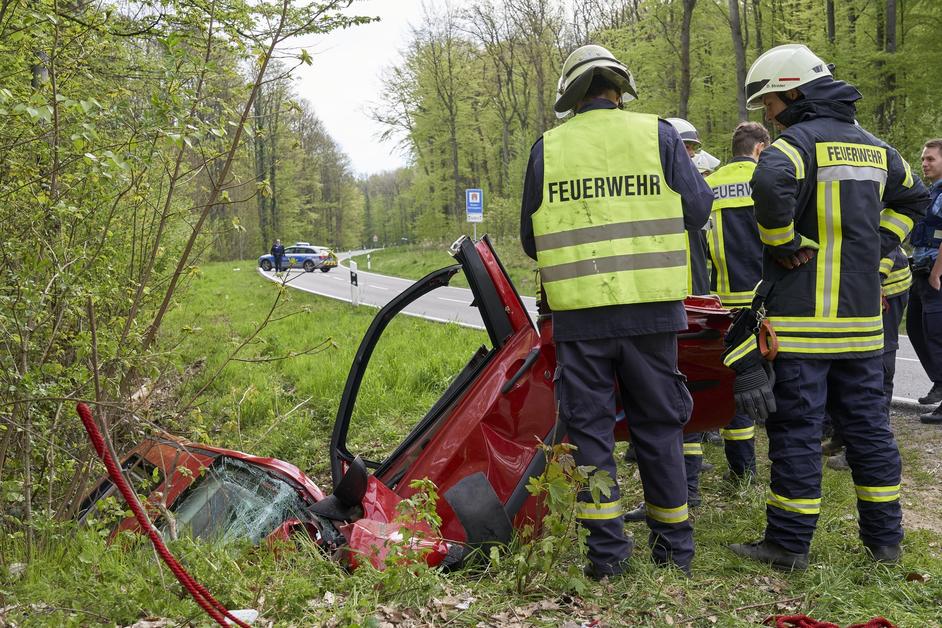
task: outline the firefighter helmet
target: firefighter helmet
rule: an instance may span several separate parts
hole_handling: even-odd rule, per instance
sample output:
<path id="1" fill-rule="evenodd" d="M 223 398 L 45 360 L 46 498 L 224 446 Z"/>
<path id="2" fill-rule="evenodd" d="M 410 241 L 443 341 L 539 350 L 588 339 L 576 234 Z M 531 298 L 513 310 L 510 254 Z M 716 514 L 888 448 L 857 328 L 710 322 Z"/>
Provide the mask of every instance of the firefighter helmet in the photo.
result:
<path id="1" fill-rule="evenodd" d="M 695 126 L 688 121 L 682 118 L 668 118 L 666 121 L 671 124 L 685 143 L 693 143 L 698 147 L 702 145 L 702 143 L 698 132 Z"/>
<path id="2" fill-rule="evenodd" d="M 823 77 L 832 76 L 830 66 L 817 56 L 807 47 L 801 44 L 785 44 L 773 48 L 760 55 L 752 65 L 747 74 L 745 88 L 747 109 L 762 109 L 762 96 L 768 93 L 783 92 L 794 89 Z"/>
<path id="3" fill-rule="evenodd" d="M 557 99 L 553 108 L 561 118 L 570 113 L 576 103 L 584 97 L 594 76 L 602 76 L 611 82 L 622 93 L 622 102 L 626 102 L 637 97 L 636 87 L 630 70 L 604 47 L 596 45 L 585 45 L 578 48 L 569 55 L 563 65 L 557 89 Z"/>

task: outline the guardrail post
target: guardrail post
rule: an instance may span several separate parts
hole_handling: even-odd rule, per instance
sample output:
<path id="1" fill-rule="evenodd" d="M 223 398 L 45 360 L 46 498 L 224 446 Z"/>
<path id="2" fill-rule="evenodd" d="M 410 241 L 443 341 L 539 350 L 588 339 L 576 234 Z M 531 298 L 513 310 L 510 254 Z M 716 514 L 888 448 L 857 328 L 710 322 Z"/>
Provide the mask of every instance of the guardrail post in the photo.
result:
<path id="1" fill-rule="evenodd" d="M 351 302 L 353 306 L 358 306 L 359 302 L 359 291 L 357 273 L 357 263 L 351 259 L 349 266 L 350 270 L 351 298 Z"/>

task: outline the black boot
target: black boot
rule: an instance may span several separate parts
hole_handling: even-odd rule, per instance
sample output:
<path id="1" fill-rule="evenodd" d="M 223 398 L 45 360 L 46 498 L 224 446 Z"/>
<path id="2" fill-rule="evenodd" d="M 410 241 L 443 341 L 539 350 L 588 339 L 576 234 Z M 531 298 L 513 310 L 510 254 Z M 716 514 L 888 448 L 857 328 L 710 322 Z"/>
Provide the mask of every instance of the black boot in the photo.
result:
<path id="1" fill-rule="evenodd" d="M 777 568 L 788 570 L 803 571 L 808 567 L 808 553 L 794 553 L 786 550 L 778 544 L 771 541 L 764 540 L 745 544 L 733 544 L 729 545 L 730 550 L 740 556 L 761 562 L 767 563 Z"/>
<path id="2" fill-rule="evenodd" d="M 624 460 L 626 463 L 637 464 L 636 450 L 630 443 L 624 455 Z"/>
<path id="3" fill-rule="evenodd" d="M 936 383 L 934 382 L 932 387 L 927 395 L 918 399 L 918 403 L 925 405 L 933 405 L 942 402 L 942 384 Z"/>
<path id="4" fill-rule="evenodd" d="M 822 453 L 826 456 L 833 456 L 838 454 L 844 447 L 844 443 L 842 437 L 835 434 L 830 439 L 822 444 Z"/>
<path id="5" fill-rule="evenodd" d="M 899 544 L 887 546 L 873 546 L 865 545 L 865 548 L 870 558 L 875 562 L 886 564 L 896 564 L 900 561 L 902 550 Z"/>
<path id="6" fill-rule="evenodd" d="M 630 511 L 626 512 L 623 516 L 625 521 L 629 521 L 633 522 L 640 521 L 644 521 L 646 516 L 646 508 L 644 502 L 641 502 L 637 507 Z"/>
<path id="7" fill-rule="evenodd" d="M 920 422 L 924 424 L 938 424 L 942 423 L 942 405 L 941 405 L 931 412 L 920 415 Z"/>

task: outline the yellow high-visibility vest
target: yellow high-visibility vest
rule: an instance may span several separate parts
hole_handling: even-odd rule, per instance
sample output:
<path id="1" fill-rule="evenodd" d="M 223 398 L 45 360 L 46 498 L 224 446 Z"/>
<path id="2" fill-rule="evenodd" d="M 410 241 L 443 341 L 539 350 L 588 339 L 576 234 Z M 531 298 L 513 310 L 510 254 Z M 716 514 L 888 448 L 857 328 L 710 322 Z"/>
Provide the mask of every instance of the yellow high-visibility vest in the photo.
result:
<path id="1" fill-rule="evenodd" d="M 660 158 L 657 116 L 601 108 L 580 114 L 544 135 L 544 176 L 542 205 L 533 215 L 538 265 L 549 306 L 556 311 L 636 303 L 682 300 L 687 294 L 687 244 L 680 196 L 666 184 Z"/>

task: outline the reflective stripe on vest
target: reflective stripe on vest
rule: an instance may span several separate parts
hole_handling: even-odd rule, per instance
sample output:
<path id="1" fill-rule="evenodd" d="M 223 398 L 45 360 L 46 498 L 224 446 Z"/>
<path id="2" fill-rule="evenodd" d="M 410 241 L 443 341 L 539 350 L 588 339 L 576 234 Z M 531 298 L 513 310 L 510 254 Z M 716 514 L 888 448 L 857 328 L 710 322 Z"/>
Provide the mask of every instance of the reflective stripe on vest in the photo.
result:
<path id="1" fill-rule="evenodd" d="M 680 196 L 667 186 L 660 160 L 657 116 L 604 109 L 582 113 L 544 135 L 544 169 L 543 202 L 532 218 L 541 278 L 551 309 L 569 310 L 634 303 L 682 300 L 687 294 L 687 246 Z"/>

